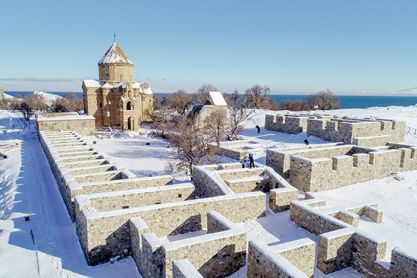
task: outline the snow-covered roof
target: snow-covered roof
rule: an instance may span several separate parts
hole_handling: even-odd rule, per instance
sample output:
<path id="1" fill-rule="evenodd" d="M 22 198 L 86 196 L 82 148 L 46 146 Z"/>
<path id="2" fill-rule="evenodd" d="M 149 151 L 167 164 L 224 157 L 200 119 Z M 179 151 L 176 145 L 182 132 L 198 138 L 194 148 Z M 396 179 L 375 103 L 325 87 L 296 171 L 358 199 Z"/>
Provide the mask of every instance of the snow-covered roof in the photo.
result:
<path id="1" fill-rule="evenodd" d="M 227 104 L 221 92 L 209 92 L 209 100 L 212 105 L 226 106 Z"/>
<path id="2" fill-rule="evenodd" d="M 100 88 L 101 86 L 101 82 L 98 80 L 83 80 L 83 82 L 86 87 L 93 88 Z"/>
<path id="3" fill-rule="evenodd" d="M 90 88 L 107 88 L 109 89 L 123 87 L 121 88 L 126 88 L 130 82 L 126 81 L 122 81 L 118 83 L 114 84 L 106 83 L 104 81 L 98 80 L 83 80 L 83 83 L 85 87 Z M 133 89 L 140 89 L 140 92 L 144 94 L 153 94 L 153 92 L 149 85 L 147 83 L 133 82 L 134 83 L 130 83 Z"/>
<path id="4" fill-rule="evenodd" d="M 114 64 L 112 63 L 119 64 L 129 64 L 133 65 L 133 64 L 129 59 L 127 56 L 120 47 L 117 42 L 114 42 L 102 58 L 98 63 L 99 64 Z"/>

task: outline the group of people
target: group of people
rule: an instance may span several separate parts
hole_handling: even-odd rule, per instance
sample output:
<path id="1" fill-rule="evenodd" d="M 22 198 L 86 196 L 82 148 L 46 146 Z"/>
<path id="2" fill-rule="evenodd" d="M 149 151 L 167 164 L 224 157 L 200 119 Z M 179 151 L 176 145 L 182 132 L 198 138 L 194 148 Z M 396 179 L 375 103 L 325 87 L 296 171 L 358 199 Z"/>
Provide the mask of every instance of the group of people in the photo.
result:
<path id="1" fill-rule="evenodd" d="M 252 153 L 251 152 L 248 156 L 248 159 L 243 159 L 245 160 L 241 161 L 242 168 L 253 168 L 255 167 L 254 158 Z"/>

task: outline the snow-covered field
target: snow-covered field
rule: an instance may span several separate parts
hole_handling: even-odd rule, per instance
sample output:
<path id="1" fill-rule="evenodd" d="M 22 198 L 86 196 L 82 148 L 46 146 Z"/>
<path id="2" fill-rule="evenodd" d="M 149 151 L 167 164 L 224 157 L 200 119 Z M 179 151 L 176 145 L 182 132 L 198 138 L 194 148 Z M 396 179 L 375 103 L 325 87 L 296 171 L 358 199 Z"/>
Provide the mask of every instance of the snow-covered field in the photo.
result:
<path id="1" fill-rule="evenodd" d="M 0 110 L 0 141 L 19 142 L 21 146 L 9 153 L 9 159 L 0 160 L 0 277 L 141 277 L 132 258 L 93 267 L 87 265 L 72 223 L 61 198 L 47 161 L 34 131 L 33 123 L 29 124 L 21 119 L 20 115 Z M 341 206 L 376 202 L 384 213 L 383 223 L 379 224 L 368 222 L 364 219 L 360 223 L 360 228 L 380 238 L 388 240 L 387 260 L 392 247 L 399 246 L 408 252 L 415 254 L 417 247 L 417 171 L 399 173 L 396 177 L 389 177 L 315 194 L 330 201 L 328 205 Z M 94 147 L 139 176 L 152 176 L 170 173 L 172 164 L 176 162 L 174 153 L 165 141 L 148 136 L 148 130 L 140 130 L 139 133 L 131 133 L 121 137 L 99 139 L 95 137 L 88 137 L 89 142 L 96 141 Z M 266 217 L 240 224 L 247 230 L 249 239 L 261 239 L 272 245 L 304 237 L 317 241 L 317 237 L 298 227 L 288 219 L 288 211 L 281 213 L 268 213 Z M 264 115 L 269 111 L 257 111 L 246 123 L 242 137 L 257 141 L 264 150 L 269 147 L 302 145 L 305 138 L 305 134 L 291 135 L 264 130 Z M 325 113 L 355 117 L 367 117 L 371 116 L 405 120 L 410 131 L 406 138 L 407 143 L 417 144 L 417 136 L 413 133 L 417 126 L 417 107 L 390 107 L 386 108 L 350 109 L 327 111 Z M 361 277 L 353 269 L 346 269 L 326 276 L 316 270 L 316 277 Z M 231 277 L 245 277 L 246 268 L 243 268 Z M 308 137 L 311 144 L 326 143 L 318 138 Z M 265 158 L 264 152 L 257 156 L 257 161 L 264 164 Z M 256 134 L 256 124 L 262 127 L 261 134 Z M 30 221 L 24 221 L 24 216 L 30 216 Z"/>

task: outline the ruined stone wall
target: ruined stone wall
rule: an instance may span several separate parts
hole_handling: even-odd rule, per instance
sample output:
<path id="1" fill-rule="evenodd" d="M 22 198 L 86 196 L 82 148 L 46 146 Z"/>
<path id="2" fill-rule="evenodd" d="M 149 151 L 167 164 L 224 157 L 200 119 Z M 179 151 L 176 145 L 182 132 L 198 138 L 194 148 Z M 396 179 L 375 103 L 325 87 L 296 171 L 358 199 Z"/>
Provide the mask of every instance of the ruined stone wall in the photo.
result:
<path id="1" fill-rule="evenodd" d="M 320 149 L 328 147 L 337 146 L 339 143 L 329 143 L 331 144 L 326 144 L 306 146 L 287 148 L 266 149 L 266 165 L 271 167 L 279 174 L 288 179 L 290 173 L 291 155 L 296 154 L 302 153 L 303 151 L 315 149 Z"/>
<path id="2" fill-rule="evenodd" d="M 225 277 L 235 272 L 245 264 L 246 252 L 246 232 L 236 229 L 229 230 L 206 235 L 199 238 L 187 239 L 175 242 L 164 244 L 162 248 L 162 255 L 165 267 L 162 277 L 172 277 L 172 261 L 180 259 L 189 259 L 195 267 L 205 277 Z"/>
<path id="3" fill-rule="evenodd" d="M 227 141 L 221 142 L 219 147 L 216 143 L 212 143 L 208 146 L 214 153 L 228 157 L 237 160 L 242 160 L 248 157 L 249 152 L 250 153 L 254 154 L 262 152 L 260 148 L 258 143 L 248 140 L 236 140 L 234 141 Z"/>
<path id="4" fill-rule="evenodd" d="M 368 153 L 357 153 L 350 155 L 345 155 L 335 156 L 331 158 L 327 158 L 309 159 L 304 157 L 293 155 L 291 158 L 290 183 L 297 188 L 304 191 L 319 191 L 332 189 L 352 184 L 380 178 L 388 176 L 398 171 L 409 170 L 401 166 L 402 150 L 381 150 L 379 151 L 372 151 Z M 417 169 L 417 165 L 413 162 L 411 168 Z M 416 161 L 415 158 L 409 158 L 408 160 Z"/>
<path id="5" fill-rule="evenodd" d="M 314 199 L 301 201 L 293 201 L 291 207 L 291 220 L 302 227 L 319 236 L 318 252 L 317 259 L 317 266 L 319 270 L 326 274 L 348 267 L 352 267 L 366 277 L 412 277 L 416 275 L 417 271 L 416 267 L 417 259 L 396 249 L 392 250 L 391 262 L 389 266 L 380 263 L 381 260 L 385 258 L 387 243 L 385 240 L 376 238 L 356 229 L 360 215 L 369 215 L 374 222 L 381 223 L 382 212 L 377 210 L 375 205 L 368 205 L 346 209 L 341 211 L 332 211 L 325 207 L 325 201 Z M 347 217 L 339 217 L 342 213 Z"/>
<path id="6" fill-rule="evenodd" d="M 315 250 L 315 243 L 308 239 L 304 239 L 286 243 L 271 248 L 260 240 L 254 240 L 249 242 L 248 253 L 248 262 L 247 277 L 249 278 L 262 277 L 284 277 L 288 278 L 295 277 L 313 277 Z M 284 247 L 286 251 L 279 250 Z"/>
<path id="7" fill-rule="evenodd" d="M 307 131 L 307 122 L 308 116 L 295 116 L 287 115 L 283 116 L 279 115 L 265 115 L 265 129 L 275 131 L 289 133 L 299 133 Z"/>
<path id="8" fill-rule="evenodd" d="M 258 218 L 264 214 L 266 197 L 264 193 L 260 192 L 252 192 L 229 196 L 225 196 L 165 204 L 119 210 L 111 212 L 97 212 L 94 208 L 90 207 L 82 209 L 80 215 L 76 217 L 77 221 L 77 230 L 82 245 L 88 258 L 90 263 L 94 264 L 108 260 L 110 256 L 119 254 L 125 249 L 130 249 L 130 239 L 128 221 L 131 218 L 140 217 L 158 237 L 203 229 L 207 229 L 207 223 L 206 216 L 209 211 L 214 210 L 226 217 L 234 222 L 243 222 L 250 219 Z M 76 197 L 76 203 L 78 203 L 78 197 Z M 164 218 L 164 222 L 159 220 Z"/>
<path id="9" fill-rule="evenodd" d="M 385 145 L 388 141 L 399 142 L 404 141 L 405 131 L 405 122 L 398 121 L 374 119 L 375 120 L 367 119 L 341 119 L 333 118 L 331 119 L 308 119 L 307 126 L 307 134 L 319 137 L 325 140 L 330 141 L 337 142 L 341 141 L 348 144 L 355 143 L 364 144 L 368 146 L 378 146 L 372 144 L 381 144 Z M 380 135 L 380 138 L 375 138 Z"/>
<path id="10" fill-rule="evenodd" d="M 203 278 L 203 277 L 195 268 L 190 261 L 186 259 L 181 259 L 183 260 L 174 260 L 172 265 L 173 269 L 173 278 Z"/>
<path id="11" fill-rule="evenodd" d="M 114 192 L 97 193 L 83 196 L 82 206 L 78 209 L 88 206 L 93 207 L 98 211 L 105 211 L 125 209 L 132 207 L 137 207 L 172 202 L 188 200 L 192 195 L 194 191 L 194 186 L 189 183 L 187 184 L 170 185 L 164 186 L 140 189 L 126 190 Z"/>
<path id="12" fill-rule="evenodd" d="M 55 112 L 53 116 L 49 115 L 42 117 L 37 117 L 36 123 L 38 131 L 75 131 L 83 135 L 93 135 L 95 132 L 95 119 L 92 117 L 82 116 L 70 115 L 66 115 L 69 113 L 65 113 L 65 115 L 56 115 L 59 114 Z"/>

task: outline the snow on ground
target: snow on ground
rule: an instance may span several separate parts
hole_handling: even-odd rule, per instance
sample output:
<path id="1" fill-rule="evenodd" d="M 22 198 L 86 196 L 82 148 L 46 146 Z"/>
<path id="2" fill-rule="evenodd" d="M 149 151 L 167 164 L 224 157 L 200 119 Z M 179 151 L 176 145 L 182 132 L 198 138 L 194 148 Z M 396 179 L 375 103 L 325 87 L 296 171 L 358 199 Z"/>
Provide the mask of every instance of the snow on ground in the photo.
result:
<path id="1" fill-rule="evenodd" d="M 392 176 L 382 179 L 370 181 L 323 192 L 314 193 L 315 196 L 326 199 L 330 206 L 352 206 L 361 205 L 369 203 L 377 203 L 379 209 L 383 211 L 383 222 L 378 224 L 370 221 L 360 221 L 359 229 L 366 231 L 369 234 L 383 240 L 387 240 L 387 249 L 386 260 L 389 261 L 391 254 L 391 250 L 396 247 L 399 247 L 407 253 L 411 255 L 417 256 L 417 171 L 409 171 L 396 174 L 395 178 Z"/>
<path id="2" fill-rule="evenodd" d="M 111 138 L 106 138 L 100 139 L 95 136 L 89 136 L 84 138 L 91 143 L 95 140 L 94 148 L 101 153 L 109 155 L 115 162 L 128 169 L 138 176 L 151 176 L 171 174 L 171 166 L 177 162 L 173 150 L 169 147 L 169 143 L 163 140 L 151 137 L 146 130 L 140 128 L 139 132 L 130 132 L 123 136 Z"/>
<path id="3" fill-rule="evenodd" d="M 133 259 L 129 258 L 110 265 L 110 263 L 92 267 L 87 264 L 75 231 L 75 226 L 71 221 L 61 197 L 45 156 L 33 128 L 29 129 L 29 124 L 23 121 L 19 115 L 0 110 L 0 140 L 18 140 L 22 143 L 20 148 L 9 153 L 9 159 L 0 161 L 0 277 L 140 277 Z M 30 216 L 30 221 L 24 221 L 24 216 Z"/>

